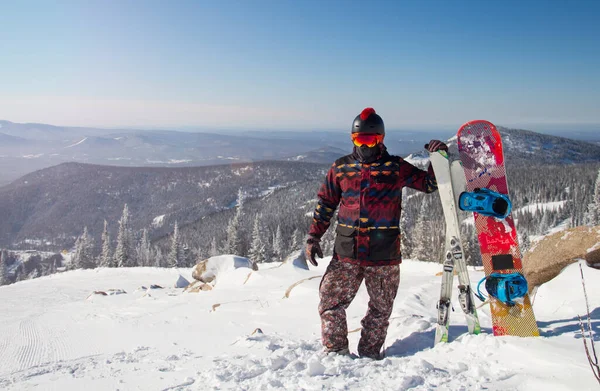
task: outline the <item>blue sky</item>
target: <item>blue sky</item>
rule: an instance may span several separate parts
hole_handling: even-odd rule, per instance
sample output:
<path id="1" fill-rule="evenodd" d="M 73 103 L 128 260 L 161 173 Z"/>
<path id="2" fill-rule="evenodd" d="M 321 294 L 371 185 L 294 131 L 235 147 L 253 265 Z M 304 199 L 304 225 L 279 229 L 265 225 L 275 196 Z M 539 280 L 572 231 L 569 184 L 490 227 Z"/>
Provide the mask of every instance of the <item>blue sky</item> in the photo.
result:
<path id="1" fill-rule="evenodd" d="M 595 19 L 600 13 L 600 1 L 372 1 L 368 2 L 280 0 L 199 1 L 24 1 L 3 3 L 0 21 L 0 118 L 15 121 L 104 127 L 205 128 L 346 129 L 359 110 L 370 105 L 382 115 L 388 128 L 434 128 L 455 127 L 468 120 L 482 118 L 504 125 L 534 128 L 555 127 L 592 127 L 600 123 L 600 24 Z"/>

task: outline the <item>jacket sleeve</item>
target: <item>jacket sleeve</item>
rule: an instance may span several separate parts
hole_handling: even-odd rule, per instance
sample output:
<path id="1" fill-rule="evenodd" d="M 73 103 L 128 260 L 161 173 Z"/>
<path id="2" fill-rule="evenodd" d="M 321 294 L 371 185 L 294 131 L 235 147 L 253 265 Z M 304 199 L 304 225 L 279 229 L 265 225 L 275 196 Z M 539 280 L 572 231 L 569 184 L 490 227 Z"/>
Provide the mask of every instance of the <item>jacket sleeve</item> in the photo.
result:
<path id="1" fill-rule="evenodd" d="M 341 195 L 341 190 L 338 179 L 336 175 L 337 172 L 335 162 L 329 170 L 323 183 L 317 195 L 318 199 L 317 205 L 313 215 L 313 221 L 309 229 L 308 235 L 320 239 L 329 227 L 331 219 L 340 201 Z"/>
<path id="2" fill-rule="evenodd" d="M 404 187 L 406 186 L 422 192 L 429 193 L 436 191 L 438 187 L 432 165 L 430 163 L 427 171 L 422 170 L 405 161 L 403 161 L 402 172 L 405 179 Z"/>

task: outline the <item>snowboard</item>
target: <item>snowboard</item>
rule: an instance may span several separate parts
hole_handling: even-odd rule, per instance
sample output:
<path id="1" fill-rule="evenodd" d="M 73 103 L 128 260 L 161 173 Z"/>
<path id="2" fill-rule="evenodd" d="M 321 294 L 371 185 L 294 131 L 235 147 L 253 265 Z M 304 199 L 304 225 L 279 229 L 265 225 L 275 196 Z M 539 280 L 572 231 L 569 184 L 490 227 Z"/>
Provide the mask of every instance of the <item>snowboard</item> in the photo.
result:
<path id="1" fill-rule="evenodd" d="M 458 293 L 460 306 L 465 314 L 469 333 L 474 334 L 479 334 L 480 330 L 479 320 L 477 316 L 470 284 L 469 274 L 466 266 L 462 243 L 460 236 L 460 227 L 455 192 L 464 190 L 465 182 L 464 172 L 455 168 L 457 162 L 450 163 L 448 154 L 444 151 L 438 151 L 430 154 L 430 160 L 435 174 L 446 225 L 445 256 L 443 264 L 442 280 L 440 298 L 437 305 L 438 315 L 434 344 L 441 342 L 448 342 L 449 334 L 449 327 L 453 281 L 455 269 L 459 280 Z"/>
<path id="2" fill-rule="evenodd" d="M 492 123 L 482 120 L 469 121 L 460 128 L 457 135 L 458 148 L 464 171 L 467 184 L 467 191 L 472 192 L 476 189 L 488 189 L 509 196 L 502 142 L 499 132 Z M 514 221 L 510 213 L 504 220 L 474 212 L 475 224 L 481 252 L 485 275 L 489 276 L 493 273 L 509 274 L 514 273 L 523 273 L 522 261 Z M 530 336 L 540 336 L 529 296 L 525 295 L 519 302 L 512 305 L 507 304 L 493 297 L 489 296 L 494 336 L 509 335 L 525 337 Z"/>

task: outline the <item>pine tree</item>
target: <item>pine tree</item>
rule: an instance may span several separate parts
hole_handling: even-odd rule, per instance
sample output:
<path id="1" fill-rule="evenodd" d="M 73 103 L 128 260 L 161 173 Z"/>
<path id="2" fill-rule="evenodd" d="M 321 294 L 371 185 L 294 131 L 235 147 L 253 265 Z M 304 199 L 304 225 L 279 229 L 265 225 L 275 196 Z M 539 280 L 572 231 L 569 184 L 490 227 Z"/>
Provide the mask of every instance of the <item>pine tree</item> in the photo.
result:
<path id="1" fill-rule="evenodd" d="M 151 266 L 151 245 L 148 236 L 148 229 L 143 229 L 141 238 L 139 243 L 137 247 L 137 251 L 138 265 L 141 266 Z"/>
<path id="2" fill-rule="evenodd" d="M 599 169 L 597 178 L 595 183 L 594 194 L 592 202 L 588 204 L 588 208 L 584 220 L 586 225 L 595 226 L 600 224 L 600 171 Z"/>
<path id="3" fill-rule="evenodd" d="M 82 268 L 82 264 L 81 260 L 83 255 L 83 241 L 82 236 L 80 236 L 76 239 L 75 246 L 75 250 L 71 259 L 71 263 L 69 268 L 74 270 Z"/>
<path id="4" fill-rule="evenodd" d="M 520 236 L 519 244 L 519 248 L 521 252 L 521 254 L 525 254 L 529 249 L 531 246 L 531 244 L 529 236 L 525 230 L 522 230 L 522 233 L 518 236 Z"/>
<path id="5" fill-rule="evenodd" d="M 333 254 L 335 242 L 336 233 L 335 233 L 337 226 L 337 221 L 334 221 L 327 230 L 322 237 L 320 243 L 322 251 L 324 256 L 329 256 Z"/>
<path id="6" fill-rule="evenodd" d="M 88 269 L 92 269 L 97 267 L 97 261 L 94 255 L 94 240 L 93 236 L 89 235 L 87 225 L 84 229 L 85 244 L 84 249 L 84 257 L 83 268 Z"/>
<path id="7" fill-rule="evenodd" d="M 250 247 L 249 254 L 249 258 L 256 263 L 262 263 L 266 261 L 265 252 L 265 245 L 263 241 L 262 234 L 262 229 L 261 231 L 259 216 L 257 215 L 254 221 L 252 235 L 252 241 Z"/>
<path id="8" fill-rule="evenodd" d="M 550 218 L 549 213 L 546 209 L 543 213 L 539 226 L 539 232 L 542 236 L 550 227 L 551 229 L 550 222 Z"/>
<path id="9" fill-rule="evenodd" d="M 100 259 L 100 267 L 114 267 L 114 258 L 112 257 L 112 253 L 110 243 L 110 236 L 108 230 L 108 224 L 106 220 L 104 220 L 104 228 L 101 239 L 102 241 L 102 251 Z"/>
<path id="10" fill-rule="evenodd" d="M 160 247 L 155 247 L 155 266 L 160 268 L 161 267 L 165 267 L 166 265 L 166 263 L 164 261 L 163 253 Z"/>
<path id="11" fill-rule="evenodd" d="M 170 249 L 168 256 L 168 267 L 175 268 L 179 267 L 181 253 L 180 248 L 178 226 L 177 221 L 175 221 L 174 230 L 172 237 Z"/>
<path id="12" fill-rule="evenodd" d="M 401 236 L 401 252 L 404 258 L 412 258 L 412 249 L 413 247 L 410 235 L 407 235 L 411 228 L 410 209 L 402 210 L 400 222 Z M 404 191 L 402 195 L 402 199 L 403 205 L 407 205 L 406 191 Z"/>
<path id="13" fill-rule="evenodd" d="M 35 268 L 28 274 L 27 279 L 34 279 L 39 277 L 40 276 L 39 271 L 37 268 Z"/>
<path id="14" fill-rule="evenodd" d="M 428 239 L 430 234 L 428 231 L 428 223 L 426 219 L 428 208 L 428 204 L 427 199 L 423 199 L 413 234 L 411 240 L 415 244 L 412 252 L 412 256 L 417 259 L 422 260 L 427 260 L 431 259 L 431 255 L 429 249 L 428 243 Z"/>
<path id="15" fill-rule="evenodd" d="M 184 267 L 188 267 L 193 266 L 189 263 L 192 259 L 190 249 L 187 243 L 181 243 L 180 246 L 180 265 Z"/>
<path id="16" fill-rule="evenodd" d="M 225 244 L 224 252 L 228 254 L 242 255 L 242 243 L 240 234 L 241 234 L 240 224 L 241 218 L 243 212 L 242 203 L 240 202 L 237 210 L 233 217 L 230 221 L 227 228 L 227 238 Z"/>
<path id="17" fill-rule="evenodd" d="M 5 250 L 0 249 L 0 286 L 2 285 L 6 285 L 10 283 L 9 277 L 8 266 L 6 258 L 7 258 Z"/>
<path id="18" fill-rule="evenodd" d="M 117 245 L 114 256 L 117 267 L 131 267 L 136 266 L 135 264 L 132 240 L 132 233 L 129 224 L 130 216 L 127 204 L 125 204 L 122 216 L 119 222 L 119 228 L 117 240 Z"/>
<path id="19" fill-rule="evenodd" d="M 292 251 L 296 251 L 301 249 L 302 245 L 301 240 L 301 236 L 300 232 L 298 228 L 297 228 L 293 231 L 292 235 L 290 249 Z"/>
<path id="20" fill-rule="evenodd" d="M 279 260 L 284 260 L 285 255 L 286 257 L 285 250 L 285 245 L 283 241 L 282 233 L 280 224 L 279 226 L 278 224 L 277 227 L 274 237 L 273 242 L 273 250 L 276 256 Z"/>
<path id="21" fill-rule="evenodd" d="M 93 256 L 93 239 L 88 233 L 87 225 L 84 229 L 83 233 L 77 240 L 75 246 L 75 252 L 72 259 L 72 269 L 91 269 L 96 267 L 95 260 Z"/>
<path id="22" fill-rule="evenodd" d="M 217 241 L 216 237 L 213 237 L 211 241 L 209 253 L 209 257 L 213 257 L 219 255 L 218 247 L 217 245 Z"/>

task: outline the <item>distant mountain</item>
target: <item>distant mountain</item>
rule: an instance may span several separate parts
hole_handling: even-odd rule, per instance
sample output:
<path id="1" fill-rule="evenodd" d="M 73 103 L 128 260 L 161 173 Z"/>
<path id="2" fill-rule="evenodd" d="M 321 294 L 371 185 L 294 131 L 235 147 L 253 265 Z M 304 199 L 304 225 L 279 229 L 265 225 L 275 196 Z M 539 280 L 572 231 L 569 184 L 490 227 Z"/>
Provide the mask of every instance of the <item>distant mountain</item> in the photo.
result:
<path id="1" fill-rule="evenodd" d="M 100 166 L 77 163 L 66 163 L 29 174 L 0 189 L 0 245 L 9 245 L 13 248 L 24 247 L 38 243 L 37 248 L 59 249 L 73 244 L 74 238 L 80 235 L 86 225 L 94 236 L 99 237 L 105 219 L 110 223 L 113 239 L 124 204 L 128 204 L 132 217 L 132 229 L 148 228 L 154 236 L 170 231 L 175 221 L 182 225 L 193 222 L 205 215 L 228 208 L 235 204 L 238 190 L 242 189 L 250 197 L 256 197 L 272 189 L 321 179 L 327 166 L 298 162 L 256 162 L 204 167 L 166 168 Z"/>
<path id="2" fill-rule="evenodd" d="M 219 133 L 206 131 L 193 133 L 189 132 L 107 129 L 64 127 L 40 124 L 20 124 L 0 120 L 0 133 L 11 138 L 4 142 L 0 139 L 0 186 L 36 170 L 67 162 L 76 162 L 105 165 L 163 167 L 204 166 L 241 162 L 295 159 L 299 161 L 331 163 L 334 159 L 351 151 L 352 147 L 348 131 L 242 131 Z M 432 135 L 425 133 L 390 130 L 386 137 L 386 144 L 392 153 L 403 155 L 417 149 Z M 331 153 L 325 151 L 319 152 L 321 148 L 330 149 Z"/>
<path id="3" fill-rule="evenodd" d="M 14 136 L 0 132 L 0 145 L 7 147 L 7 146 L 11 147 L 27 145 L 29 141 L 23 138 Z"/>
<path id="4" fill-rule="evenodd" d="M 332 164 L 336 160 L 341 157 L 351 152 L 352 150 L 351 146 L 347 151 L 342 149 L 334 147 L 326 146 L 327 147 L 320 148 L 316 150 L 306 152 L 306 153 L 285 159 L 289 161 L 298 161 L 307 162 L 328 164 Z"/>

